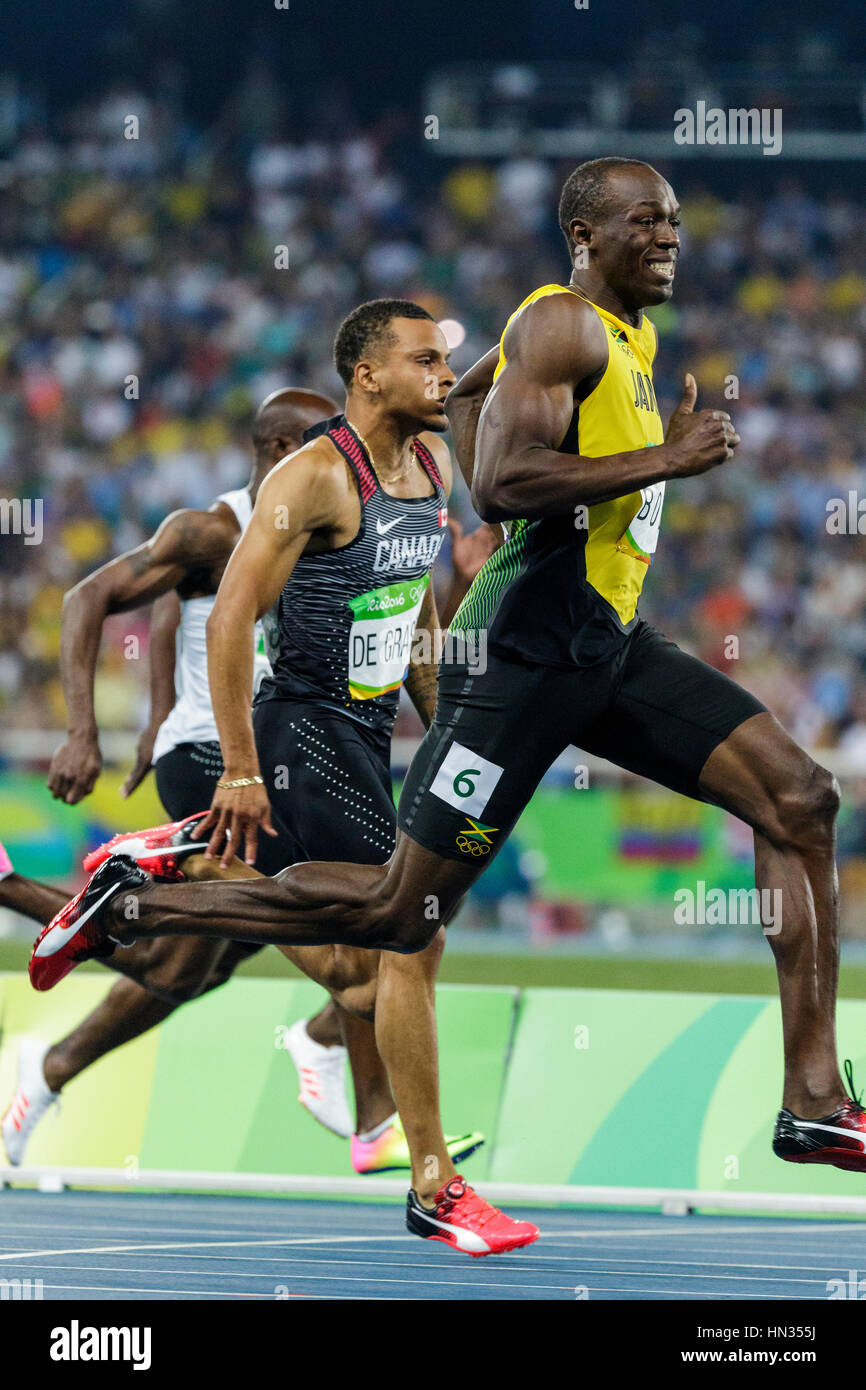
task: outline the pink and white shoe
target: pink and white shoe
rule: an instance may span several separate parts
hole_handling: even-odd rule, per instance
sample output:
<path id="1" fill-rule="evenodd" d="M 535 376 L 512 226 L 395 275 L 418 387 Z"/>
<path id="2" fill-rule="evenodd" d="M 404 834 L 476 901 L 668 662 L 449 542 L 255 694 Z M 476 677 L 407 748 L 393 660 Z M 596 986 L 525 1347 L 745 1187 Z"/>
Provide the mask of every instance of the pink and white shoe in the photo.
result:
<path id="1" fill-rule="evenodd" d="M 353 1134 L 351 1144 L 351 1162 L 355 1171 L 362 1174 L 375 1174 L 392 1171 L 411 1170 L 411 1154 L 399 1116 L 395 1115 L 389 1125 L 374 1139 L 362 1139 L 358 1133 Z M 479 1132 L 472 1132 L 459 1136 L 445 1136 L 446 1149 L 453 1163 L 457 1164 L 462 1162 L 478 1150 L 485 1142 L 485 1136 Z"/>
<path id="2" fill-rule="evenodd" d="M 184 879 L 180 860 L 192 853 L 203 853 L 208 841 L 193 841 L 190 836 L 198 823 L 208 815 L 209 811 L 202 811 L 177 822 L 139 831 L 120 833 L 89 853 L 83 860 L 84 871 L 90 875 L 113 854 L 123 854 L 135 860 L 143 870 L 157 881 L 179 881 Z"/>
<path id="3" fill-rule="evenodd" d="M 2 842 L 0 842 L 0 881 L 14 872 L 13 866 L 10 858 Z"/>

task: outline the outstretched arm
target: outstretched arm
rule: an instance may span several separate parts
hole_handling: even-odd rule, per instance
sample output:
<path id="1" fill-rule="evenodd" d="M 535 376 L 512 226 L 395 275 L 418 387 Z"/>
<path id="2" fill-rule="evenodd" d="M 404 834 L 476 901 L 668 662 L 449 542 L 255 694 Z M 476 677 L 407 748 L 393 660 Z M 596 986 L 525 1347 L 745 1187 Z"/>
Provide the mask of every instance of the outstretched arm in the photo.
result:
<path id="1" fill-rule="evenodd" d="M 473 503 L 482 518 L 490 522 L 519 517 L 531 519 L 571 513 L 577 505 L 590 505 L 619 497 L 659 481 L 700 473 L 729 459 L 739 441 L 727 413 L 709 410 L 693 413 L 697 390 L 694 378 L 688 375 L 682 401 L 672 416 L 663 445 L 595 458 L 558 452 L 572 418 L 575 403 L 597 383 L 607 363 L 608 346 L 600 320 L 592 308 L 573 295 L 556 295 L 536 301 L 518 314 L 505 334 L 506 364 L 487 397 L 479 417 L 472 493 Z"/>
<path id="2" fill-rule="evenodd" d="M 217 512 L 181 511 L 167 518 L 148 542 L 96 570 L 64 596 L 61 631 L 60 676 L 68 713 L 68 739 L 52 759 L 47 784 L 54 797 L 74 805 L 90 793 L 102 768 L 93 698 L 95 672 L 103 626 L 106 616 L 144 606 L 176 586 L 193 569 L 210 567 L 225 557 L 233 545 L 236 533 L 230 533 L 226 517 Z"/>
<path id="3" fill-rule="evenodd" d="M 274 604 L 314 532 L 334 525 L 338 480 L 345 482 L 346 469 L 341 459 L 335 467 L 332 445 L 319 439 L 282 461 L 268 476 L 260 489 L 251 520 L 226 567 L 207 626 L 208 668 L 211 696 L 225 767 L 222 782 L 246 782 L 244 786 L 217 788 L 209 815 L 197 828 L 196 839 L 210 835 L 206 853 L 213 857 L 226 841 L 221 863 L 226 867 L 244 844 L 246 863 L 255 863 L 259 825 L 269 834 L 276 834 L 271 822 L 269 801 L 264 785 L 254 780 L 261 776 L 252 723 L 254 623 Z"/>
<path id="4" fill-rule="evenodd" d="M 174 678 L 176 647 L 176 634 L 181 618 L 180 601 L 176 592 L 172 590 L 158 598 L 152 606 L 150 629 L 150 717 L 148 725 L 139 738 L 135 765 L 121 788 L 121 796 L 125 799 L 139 786 L 151 769 L 154 744 L 158 730 L 173 708 L 176 696 Z"/>

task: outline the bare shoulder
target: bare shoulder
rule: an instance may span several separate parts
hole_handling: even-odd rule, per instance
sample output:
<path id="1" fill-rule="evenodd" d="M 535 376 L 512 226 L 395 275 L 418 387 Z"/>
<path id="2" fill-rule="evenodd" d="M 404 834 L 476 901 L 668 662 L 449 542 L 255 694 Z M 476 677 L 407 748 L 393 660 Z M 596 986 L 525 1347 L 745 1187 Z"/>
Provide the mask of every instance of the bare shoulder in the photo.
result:
<path id="1" fill-rule="evenodd" d="M 307 525 L 316 528 L 331 525 L 338 519 L 339 511 L 347 496 L 354 498 L 356 490 L 350 468 L 342 454 L 328 438 L 320 436 L 285 457 L 269 473 L 260 488 L 256 503 L 256 513 L 282 505 L 290 505 L 297 509 Z"/>
<path id="2" fill-rule="evenodd" d="M 183 509 L 170 514 L 162 523 L 149 543 L 149 548 L 164 560 L 175 559 L 183 563 L 218 562 L 232 552 L 241 528 L 232 509 L 224 503 L 217 503 L 210 510 Z"/>
<path id="3" fill-rule="evenodd" d="M 443 437 L 436 433 L 429 431 L 424 431 L 417 436 L 419 440 L 426 448 L 432 456 L 441 476 L 446 493 L 450 493 L 453 477 L 453 466 L 451 452 Z"/>
<path id="4" fill-rule="evenodd" d="M 320 436 L 283 458 L 268 474 L 259 491 L 259 497 L 266 492 L 272 498 L 278 500 L 283 496 L 296 495 L 300 488 L 312 487 L 325 491 L 338 486 L 349 470 L 345 459 L 330 439 Z"/>
<path id="5" fill-rule="evenodd" d="M 503 343 L 508 364 L 515 363 L 529 376 L 540 381 L 578 380 L 596 371 L 607 360 L 608 348 L 602 321 L 592 306 L 577 294 L 565 292 L 541 297 L 520 310 L 506 330 Z"/>

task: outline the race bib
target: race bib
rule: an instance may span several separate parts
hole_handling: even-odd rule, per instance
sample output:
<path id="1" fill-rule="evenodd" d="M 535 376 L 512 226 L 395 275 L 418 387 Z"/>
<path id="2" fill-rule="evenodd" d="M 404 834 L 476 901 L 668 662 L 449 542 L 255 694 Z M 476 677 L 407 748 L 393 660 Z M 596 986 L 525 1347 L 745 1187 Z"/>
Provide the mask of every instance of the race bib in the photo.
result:
<path id="1" fill-rule="evenodd" d="M 400 687 L 408 669 L 413 633 L 429 581 L 429 574 L 419 578 L 400 582 L 368 592 L 348 601 L 354 617 L 349 636 L 349 692 L 352 699 L 362 700 L 371 699 Z"/>
<path id="2" fill-rule="evenodd" d="M 451 745 L 430 787 L 431 793 L 469 815 L 480 815 L 484 810 L 504 771 L 503 767 L 488 760 L 455 741 Z"/>
<path id="3" fill-rule="evenodd" d="M 641 489 L 641 506 L 626 531 L 626 536 L 639 555 L 649 563 L 656 550 L 666 484 L 662 481 Z"/>

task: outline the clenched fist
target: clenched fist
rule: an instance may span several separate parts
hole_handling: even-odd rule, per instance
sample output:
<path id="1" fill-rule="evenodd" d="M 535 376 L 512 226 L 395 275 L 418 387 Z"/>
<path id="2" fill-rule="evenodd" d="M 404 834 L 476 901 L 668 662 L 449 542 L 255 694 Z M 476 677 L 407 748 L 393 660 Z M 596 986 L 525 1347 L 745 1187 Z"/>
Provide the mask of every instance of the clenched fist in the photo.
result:
<path id="1" fill-rule="evenodd" d="M 73 735 L 54 754 L 47 779 L 47 785 L 53 797 L 69 804 L 77 804 L 92 791 L 102 769 L 102 759 L 97 738 L 87 735 Z"/>
<path id="2" fill-rule="evenodd" d="M 727 412 L 716 410 L 693 411 L 698 393 L 695 378 L 687 373 L 685 380 L 685 388 L 680 402 L 671 416 L 664 441 L 671 461 L 671 477 L 683 477 L 701 474 L 729 460 L 740 439 Z"/>

